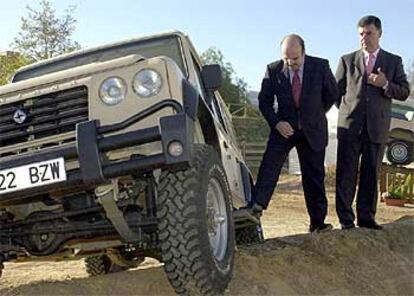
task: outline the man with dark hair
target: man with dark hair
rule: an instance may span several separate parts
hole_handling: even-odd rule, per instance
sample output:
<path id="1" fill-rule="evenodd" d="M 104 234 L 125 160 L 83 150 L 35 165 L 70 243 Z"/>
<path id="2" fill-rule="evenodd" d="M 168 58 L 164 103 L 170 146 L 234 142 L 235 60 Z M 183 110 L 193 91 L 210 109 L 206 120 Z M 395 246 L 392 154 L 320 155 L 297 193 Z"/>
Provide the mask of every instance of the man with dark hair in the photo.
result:
<path id="1" fill-rule="evenodd" d="M 406 100 L 410 93 L 409 86 L 400 57 L 390 53 L 380 48 L 379 41 L 382 34 L 381 20 L 375 16 L 365 16 L 358 23 L 358 30 L 360 37 L 361 49 L 341 57 L 336 74 L 336 78 L 340 93 L 337 104 L 339 108 L 338 127 L 337 135 L 338 139 L 336 183 L 336 211 L 343 229 L 355 228 L 355 217 L 352 207 L 355 193 L 359 166 L 359 185 L 356 199 L 357 221 L 358 226 L 378 230 L 383 228 L 375 220 L 377 200 L 377 188 L 378 172 L 383 156 L 385 143 L 388 139 L 388 132 L 390 124 L 391 104 L 392 99 Z"/>
<path id="2" fill-rule="evenodd" d="M 381 21 L 378 17 L 370 15 L 366 16 L 365 16 L 360 19 L 357 26 L 359 28 L 364 28 L 365 26 L 374 25 L 378 31 L 382 34 L 382 26 Z"/>
<path id="3" fill-rule="evenodd" d="M 302 181 L 307 209 L 310 216 L 309 232 L 318 232 L 332 229 L 332 225 L 325 223 L 327 211 L 327 202 L 324 184 L 324 164 L 325 148 L 328 142 L 327 120 L 325 114 L 334 103 L 337 97 L 337 86 L 327 60 L 305 55 L 305 45 L 303 39 L 298 35 L 292 34 L 284 37 L 281 43 L 282 59 L 268 65 L 258 98 L 260 110 L 269 124 L 271 130 L 267 146 L 259 171 L 256 184 L 253 190 L 253 201 L 252 205 L 253 212 L 259 213 L 268 206 L 279 177 L 280 172 L 290 150 L 295 146 L 298 153 L 302 175 Z M 275 96 L 278 103 L 278 109 L 276 113 L 274 108 Z"/>

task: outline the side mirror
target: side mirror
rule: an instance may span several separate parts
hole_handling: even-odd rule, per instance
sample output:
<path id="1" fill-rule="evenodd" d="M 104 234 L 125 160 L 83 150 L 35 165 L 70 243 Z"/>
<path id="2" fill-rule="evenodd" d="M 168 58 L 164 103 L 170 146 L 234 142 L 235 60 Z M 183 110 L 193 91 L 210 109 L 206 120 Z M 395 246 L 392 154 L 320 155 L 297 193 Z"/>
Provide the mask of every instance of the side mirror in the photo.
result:
<path id="1" fill-rule="evenodd" d="M 204 85 L 207 90 L 212 91 L 219 89 L 222 84 L 223 79 L 222 77 L 222 73 L 220 65 L 216 64 L 212 64 L 210 65 L 206 65 L 202 67 L 201 74 Z"/>

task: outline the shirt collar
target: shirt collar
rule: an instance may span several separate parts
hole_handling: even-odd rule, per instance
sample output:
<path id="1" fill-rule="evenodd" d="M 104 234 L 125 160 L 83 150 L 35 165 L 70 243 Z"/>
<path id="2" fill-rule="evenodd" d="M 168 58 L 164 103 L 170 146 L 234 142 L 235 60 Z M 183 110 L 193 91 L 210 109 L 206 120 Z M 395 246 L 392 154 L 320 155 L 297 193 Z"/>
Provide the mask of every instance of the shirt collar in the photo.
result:
<path id="1" fill-rule="evenodd" d="M 292 78 L 294 73 L 294 72 L 295 71 L 289 68 L 288 68 L 284 70 L 284 73 L 286 77 L 289 77 L 289 74 Z M 304 65 L 306 61 L 306 56 L 305 54 L 303 62 L 299 69 L 298 68 L 299 72 L 299 75 L 302 75 L 303 73 Z"/>
<path id="2" fill-rule="evenodd" d="M 380 47 L 379 47 L 372 53 L 375 59 L 376 59 L 380 50 Z M 368 58 L 370 54 L 368 51 L 364 50 L 363 49 L 364 58 L 367 59 L 368 59 Z"/>

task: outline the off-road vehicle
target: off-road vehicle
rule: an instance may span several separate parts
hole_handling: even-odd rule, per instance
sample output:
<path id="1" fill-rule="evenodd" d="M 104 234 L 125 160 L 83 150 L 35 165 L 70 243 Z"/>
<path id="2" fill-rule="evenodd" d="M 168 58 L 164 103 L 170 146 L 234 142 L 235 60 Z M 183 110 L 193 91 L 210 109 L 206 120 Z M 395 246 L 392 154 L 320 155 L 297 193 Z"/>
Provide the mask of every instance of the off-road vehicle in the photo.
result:
<path id="1" fill-rule="evenodd" d="M 386 155 L 389 162 L 393 164 L 404 165 L 410 164 L 414 159 L 414 109 L 412 101 L 406 104 L 398 103 L 392 103 L 392 109 L 391 124 L 390 128 L 389 141 L 387 144 L 387 151 Z"/>
<path id="2" fill-rule="evenodd" d="M 18 70 L 11 79 L 11 84 L 0 87 L 0 262 L 36 260 L 61 260 L 85 257 L 88 273 L 98 274 L 135 267 L 148 256 L 161 260 L 170 282 L 177 293 L 219 294 L 223 292 L 232 276 L 235 242 L 256 242 L 262 239 L 259 219 L 244 208 L 251 198 L 251 176 L 238 148 L 230 117 L 218 91 L 222 79 L 220 67 L 216 65 L 203 65 L 188 37 L 180 32 L 171 32 L 74 52 L 34 64 Z"/>

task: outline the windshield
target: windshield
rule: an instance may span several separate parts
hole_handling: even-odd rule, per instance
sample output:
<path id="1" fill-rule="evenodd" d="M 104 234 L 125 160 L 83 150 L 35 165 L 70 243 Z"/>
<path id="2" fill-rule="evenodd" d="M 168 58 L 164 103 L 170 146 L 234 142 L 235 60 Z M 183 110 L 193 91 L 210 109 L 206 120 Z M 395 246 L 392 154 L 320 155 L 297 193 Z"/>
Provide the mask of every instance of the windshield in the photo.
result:
<path id="1" fill-rule="evenodd" d="M 410 106 L 406 105 L 393 104 L 392 107 L 392 117 L 403 120 L 408 121 L 413 121 L 414 115 L 414 108 Z"/>
<path id="2" fill-rule="evenodd" d="M 166 56 L 174 60 L 186 76 L 186 70 L 184 65 L 179 37 L 175 36 L 162 37 L 145 40 L 135 40 L 128 42 L 120 43 L 115 45 L 111 45 L 89 50 L 65 57 L 60 58 L 38 66 L 31 67 L 26 70 L 18 71 L 13 78 L 12 82 L 16 82 L 31 78 L 88 64 L 96 62 L 102 62 L 121 57 L 133 54 L 138 54 L 146 58 L 150 58 L 158 56 Z"/>

